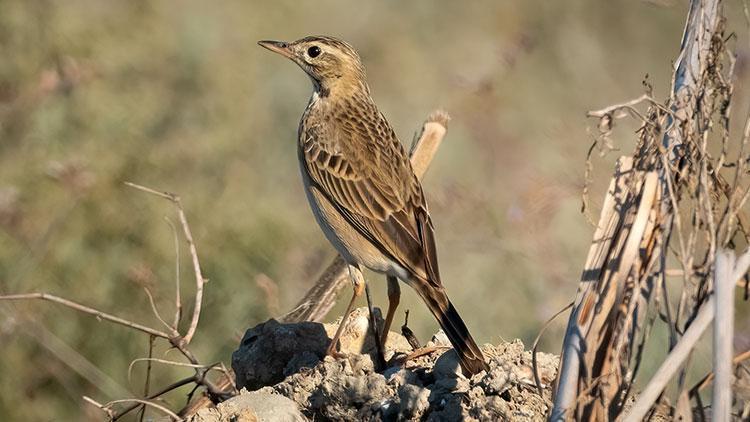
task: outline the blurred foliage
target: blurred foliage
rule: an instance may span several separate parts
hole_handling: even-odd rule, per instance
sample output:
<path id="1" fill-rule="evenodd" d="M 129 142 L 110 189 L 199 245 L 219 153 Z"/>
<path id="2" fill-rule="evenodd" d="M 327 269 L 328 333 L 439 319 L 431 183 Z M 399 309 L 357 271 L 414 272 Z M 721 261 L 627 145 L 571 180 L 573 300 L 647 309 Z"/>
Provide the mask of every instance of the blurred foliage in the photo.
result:
<path id="1" fill-rule="evenodd" d="M 586 121 L 584 111 L 640 95 L 646 74 L 660 99 L 668 93 L 670 60 L 677 51 L 686 8 L 682 2 L 583 1 L 475 2 L 316 2 L 45 0 L 0 0 L 0 292 L 47 291 L 156 326 L 142 287 L 151 289 L 163 314 L 171 318 L 175 272 L 173 233 L 163 216 L 177 222 L 170 203 L 123 186 L 125 180 L 177 193 L 182 197 L 209 283 L 193 351 L 203 362 L 228 361 L 243 331 L 277 313 L 255 279 L 264 273 L 278 284 L 281 312 L 290 308 L 334 255 L 315 224 L 301 190 L 295 150 L 296 125 L 310 93 L 309 81 L 297 67 L 255 45 L 258 39 L 292 40 L 312 33 L 339 36 L 355 44 L 363 57 L 375 99 L 406 144 L 431 110 L 443 106 L 452 116 L 448 134 L 424 184 L 435 222 L 443 277 L 452 299 L 481 343 L 519 337 L 529 343 L 545 320 L 572 299 L 593 229 L 579 212 L 584 160 L 596 122 Z M 132 379 L 126 375 L 130 360 L 147 355 L 147 337 L 47 303 L 0 305 L 0 412 L 5 420 L 76 420 L 84 413 L 95 419 L 102 416 L 80 401 L 83 393 L 104 401 L 142 392 L 143 366 L 136 366 Z M 424 341 L 438 327 L 412 292 L 405 288 L 402 309 L 412 309 L 410 324 Z M 183 303 L 190 303 L 194 283 L 184 242 L 180 244 Z M 613 153 L 596 168 L 593 213 L 610 172 Z M 185 369 L 157 367 L 153 382 L 158 386 L 186 375 Z M 548 332 L 543 348 L 557 353 L 565 317 Z M 618 129 L 624 152 L 630 151 L 634 126 L 626 124 Z M 370 274 L 378 304 L 385 305 L 383 277 Z M 746 70 L 747 42 L 740 36 L 741 67 Z M 187 390 L 167 397 L 178 408 Z M 735 91 L 747 91 L 744 72 Z"/>

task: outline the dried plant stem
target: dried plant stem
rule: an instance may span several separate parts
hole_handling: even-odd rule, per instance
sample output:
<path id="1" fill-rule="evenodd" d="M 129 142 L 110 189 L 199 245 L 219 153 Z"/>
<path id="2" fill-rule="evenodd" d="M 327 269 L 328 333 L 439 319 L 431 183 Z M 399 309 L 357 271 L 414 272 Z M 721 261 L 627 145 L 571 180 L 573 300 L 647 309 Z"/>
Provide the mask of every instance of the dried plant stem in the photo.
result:
<path id="1" fill-rule="evenodd" d="M 138 406 L 143 405 L 155 408 L 168 416 L 175 421 L 183 421 L 183 419 L 173 412 L 161 404 L 150 401 L 136 398 L 116 400 L 103 404 L 101 404 L 87 396 L 83 396 L 83 399 L 87 402 L 99 408 L 107 413 L 110 418 L 114 419 L 114 414 L 112 410 L 112 406 L 123 403 L 137 403 Z"/>
<path id="2" fill-rule="evenodd" d="M 189 247 L 196 279 L 196 290 L 194 312 L 185 336 L 180 335 L 177 327 L 181 311 L 179 277 L 179 269 L 177 274 L 175 307 L 176 307 L 174 323 L 171 325 L 162 318 L 148 288 L 146 291 L 153 314 L 169 331 L 164 331 L 134 322 L 49 293 L 31 293 L 8 295 L 0 295 L 0 301 L 31 300 L 44 300 L 60 304 L 71 309 L 148 334 L 150 338 L 149 358 L 144 359 L 149 362 L 145 383 L 146 399 L 129 399 L 113 401 L 102 406 L 88 397 L 87 401 L 105 410 L 111 419 L 115 420 L 134 409 L 145 406 L 157 408 L 176 420 L 181 420 L 177 415 L 159 404 L 148 401 L 176 388 L 191 383 L 204 387 L 211 398 L 222 400 L 237 393 L 236 388 L 231 381 L 222 383 L 226 388 L 216 385 L 206 378 L 207 372 L 216 368 L 217 364 L 206 366 L 200 364 L 193 354 L 187 347 L 196 331 L 200 316 L 203 292 L 203 286 L 207 281 L 202 275 L 196 247 L 179 197 L 171 193 L 158 191 L 150 188 L 127 182 L 127 185 L 142 191 L 170 200 L 175 206 Z M 148 395 L 151 362 L 155 361 L 191 367 L 195 370 L 195 376 L 176 382 L 154 394 Z M 166 340 L 182 354 L 191 364 L 184 364 L 156 359 L 150 357 L 154 338 L 161 338 Z M 111 409 L 112 404 L 133 403 L 119 413 Z M 221 364 L 222 371 L 228 378 L 228 372 Z M 179 256 L 179 249 L 176 244 L 176 250 Z"/>
<path id="3" fill-rule="evenodd" d="M 149 360 L 152 359 L 153 354 L 154 342 L 155 338 L 153 336 L 149 336 L 148 362 L 145 376 L 143 396 L 145 397 L 149 395 L 151 374 L 152 366 L 152 362 Z M 146 407 L 145 405 L 141 408 L 139 418 L 139 422 L 142 422 L 146 412 Z M 130 367 L 128 374 L 130 377 Z"/>
<path id="4" fill-rule="evenodd" d="M 161 316 L 156 306 L 153 296 L 148 288 L 144 286 L 143 288 L 149 300 L 150 305 L 153 313 L 157 320 L 161 322 L 164 327 L 169 331 L 173 337 L 178 336 L 179 334 L 174 327 L 168 324 Z"/>
<path id="5" fill-rule="evenodd" d="M 219 362 L 209 365 L 204 365 L 187 363 L 167 360 L 158 358 L 149 357 L 147 358 L 139 358 L 132 360 L 128 368 L 128 377 L 129 379 L 133 368 L 136 363 L 142 362 L 146 362 L 150 368 L 152 362 L 160 363 L 173 366 L 180 367 L 192 368 L 209 370 L 214 369 L 219 370 Z"/>
<path id="6" fill-rule="evenodd" d="M 44 300 L 60 304 L 74 310 L 94 316 L 99 319 L 101 319 L 146 333 L 150 335 L 170 340 L 172 337 L 168 333 L 146 326 L 115 316 L 61 297 L 45 293 L 28 293 L 22 294 L 4 295 L 0 296 L 0 301 L 31 300 Z"/>
<path id="7" fill-rule="evenodd" d="M 205 385 L 205 374 L 212 368 L 200 369 L 195 375 L 177 381 L 144 398 L 147 400 L 152 400 L 158 398 L 167 393 L 176 389 L 192 383 L 199 385 Z M 136 403 L 122 409 L 118 412 L 112 411 L 112 420 L 115 421 L 129 413 L 131 411 L 143 405 L 140 403 Z M 233 388 L 235 386 L 231 384 Z"/>
<path id="8" fill-rule="evenodd" d="M 542 337 L 542 336 L 552 321 L 567 310 L 573 307 L 574 303 L 571 302 L 548 319 L 543 325 L 536 337 L 532 345 L 532 369 L 536 388 L 540 397 L 544 398 L 543 389 L 538 371 L 538 365 L 537 352 L 538 344 Z"/>
<path id="9" fill-rule="evenodd" d="M 601 138 L 606 140 L 614 119 L 628 114 L 641 122 L 636 149 L 630 160 L 631 175 L 622 173 L 623 159 L 618 162 L 618 173 L 610 186 L 584 269 L 563 345 L 560 370 L 551 420 L 578 419 L 610 420 L 619 416 L 630 392 L 641 358 L 641 350 L 654 319 L 645 318 L 652 306 L 666 307 L 674 344 L 682 328 L 679 322 L 686 321 L 696 341 L 702 331 L 694 318 L 709 292 L 705 278 L 711 274 L 717 243 L 716 229 L 719 216 L 714 214 L 717 205 L 714 175 L 718 172 L 709 169 L 708 138 L 711 118 L 718 113 L 727 122 L 732 90 L 721 71 L 720 55 L 723 50 L 720 0 L 692 0 L 678 56 L 675 62 L 670 99 L 663 105 L 652 100 L 650 85 L 646 94 L 632 100 L 590 112 L 588 116 L 600 118 Z M 668 303 L 660 303 L 659 290 L 667 298 L 663 285 L 669 251 L 676 255 L 681 264 L 684 283 L 677 312 L 673 317 Z M 684 337 L 676 343 L 684 353 L 670 355 L 672 363 L 685 359 L 693 344 L 686 346 Z M 670 240 L 675 229 L 680 250 L 675 251 Z M 687 207 L 691 218 L 683 220 L 678 213 Z M 683 236 L 684 224 L 692 224 L 686 240 Z M 669 382 L 670 372 L 665 379 L 654 379 L 654 385 Z M 635 107 L 647 102 L 648 109 L 644 114 Z M 710 320 L 704 309 L 700 320 L 707 325 Z M 677 372 L 679 364 L 665 369 Z M 650 409 L 652 401 L 647 404 L 641 416 Z"/>
<path id="10" fill-rule="evenodd" d="M 726 303 L 733 296 L 734 282 L 746 274 L 750 265 L 750 250 L 746 251 L 740 258 L 735 261 L 733 252 L 721 249 L 717 253 L 716 261 L 715 286 L 723 286 L 701 306 L 693 321 L 654 375 L 649 383 L 641 393 L 623 422 L 637 422 L 643 419 L 669 382 L 677 372 L 715 316 L 719 314 L 729 314 L 720 316 L 724 319 L 715 331 L 727 331 L 728 318 L 733 318 L 733 314 L 722 308 L 732 307 Z M 715 368 L 722 371 L 723 376 L 721 381 L 724 385 L 715 388 L 712 406 L 714 413 L 712 420 L 719 421 L 728 421 L 731 410 L 731 390 L 728 386 L 731 382 L 731 365 L 741 360 L 742 355 L 732 360 L 731 338 L 731 334 L 714 340 L 714 362 Z M 708 375 L 704 380 L 691 390 L 695 392 L 707 383 Z M 721 288 L 726 288 L 730 292 L 720 292 Z"/>
<path id="11" fill-rule="evenodd" d="M 637 400 L 626 417 L 621 420 L 625 422 L 638 422 L 643 421 L 653 404 L 660 395 L 668 383 L 680 368 L 681 364 L 688 356 L 703 333 L 711 323 L 715 310 L 715 299 L 712 297 L 700 307 L 698 314 L 649 382 L 645 389 L 640 393 Z"/>
<path id="12" fill-rule="evenodd" d="M 716 300 L 716 306 L 713 335 L 713 364 L 715 376 L 712 401 L 712 421 L 730 421 L 732 402 L 732 366 L 734 323 L 734 292 L 736 279 L 732 279 L 732 275 L 735 264 L 735 257 L 734 252 L 727 250 L 719 250 L 716 257 L 714 285 L 714 292 Z"/>
<path id="13" fill-rule="evenodd" d="M 175 347 L 194 365 L 200 366 L 199 362 L 188 348 L 180 335 L 174 337 L 169 334 L 101 311 L 57 296 L 44 293 L 30 293 L 26 294 L 6 295 L 0 296 L 0 301 L 5 300 L 45 300 L 60 304 L 74 310 L 94 316 L 100 319 L 104 320 L 143 332 L 152 336 L 162 338 L 168 341 Z M 227 394 L 234 394 L 234 391 L 227 392 L 222 388 L 215 385 L 205 378 L 205 375 L 201 369 L 196 369 L 196 376 L 191 378 L 200 385 L 204 385 L 211 395 L 222 397 Z"/>
<path id="14" fill-rule="evenodd" d="M 165 220 L 169 226 L 173 234 L 175 251 L 175 313 L 172 327 L 174 330 L 178 330 L 179 323 L 181 319 L 182 315 L 181 292 L 180 263 L 180 257 L 179 238 L 177 230 L 173 222 L 166 216 Z"/>
<path id="15" fill-rule="evenodd" d="M 710 372 L 699 381 L 691 390 L 691 395 L 699 394 L 697 393 L 701 390 L 712 383 L 714 378 L 714 372 Z M 735 356 L 732 360 L 732 364 L 736 365 L 746 360 L 750 359 L 750 349 Z"/>
<path id="16" fill-rule="evenodd" d="M 651 105 L 658 108 L 667 113 L 672 113 L 647 94 L 643 94 L 643 95 L 632 100 L 617 104 L 612 105 L 599 110 L 587 111 L 587 117 L 603 118 L 608 116 L 612 116 L 615 112 L 625 109 L 640 120 L 647 121 L 647 119 L 634 107 L 644 102 L 648 102 Z"/>
<path id="17" fill-rule="evenodd" d="M 197 251 L 189 225 L 179 196 L 172 193 L 157 190 L 130 182 L 124 182 L 127 186 L 161 197 L 170 201 L 174 204 L 187 242 L 191 257 L 196 281 L 196 288 L 193 313 L 190 324 L 186 333 L 182 338 L 185 344 L 190 343 L 196 331 L 201 312 L 203 292 L 204 285 L 208 280 L 203 277 Z"/>

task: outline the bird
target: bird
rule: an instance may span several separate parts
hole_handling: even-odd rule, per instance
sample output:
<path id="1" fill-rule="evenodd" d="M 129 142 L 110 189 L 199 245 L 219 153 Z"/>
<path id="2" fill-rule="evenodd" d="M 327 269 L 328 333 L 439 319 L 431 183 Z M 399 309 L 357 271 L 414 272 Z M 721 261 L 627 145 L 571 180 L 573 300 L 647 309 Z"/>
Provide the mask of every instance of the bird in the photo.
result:
<path id="1" fill-rule="evenodd" d="M 400 299 L 399 279 L 415 290 L 434 316 L 456 351 L 463 373 L 472 375 L 488 368 L 482 353 L 459 314 L 449 299 L 439 273 L 434 229 L 421 184 L 413 170 L 407 153 L 392 127 L 372 99 L 363 64 L 357 51 L 347 42 L 330 36 L 308 36 L 292 42 L 264 40 L 257 44 L 296 63 L 311 79 L 313 90 L 298 127 L 298 156 L 305 193 L 315 218 L 326 237 L 346 261 L 354 292 L 328 350 L 334 356 L 339 337 L 355 302 L 365 289 L 363 267 L 386 275 L 389 304 L 380 341 L 384 343 Z"/>

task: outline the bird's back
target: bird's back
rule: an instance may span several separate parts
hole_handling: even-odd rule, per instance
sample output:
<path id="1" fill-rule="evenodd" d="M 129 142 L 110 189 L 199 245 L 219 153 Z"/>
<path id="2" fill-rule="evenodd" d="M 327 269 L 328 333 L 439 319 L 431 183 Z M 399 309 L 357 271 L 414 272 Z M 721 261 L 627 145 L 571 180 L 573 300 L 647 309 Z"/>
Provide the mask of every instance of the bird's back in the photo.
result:
<path id="1" fill-rule="evenodd" d="M 379 111 L 367 92 L 357 92 L 337 98 L 313 96 L 301 120 L 299 130 L 299 151 L 303 167 L 311 181 L 319 186 L 353 226 L 369 241 L 386 255 L 406 268 L 437 285 L 440 284 L 432 229 L 422 188 L 412 168 L 406 152 L 389 123 Z"/>

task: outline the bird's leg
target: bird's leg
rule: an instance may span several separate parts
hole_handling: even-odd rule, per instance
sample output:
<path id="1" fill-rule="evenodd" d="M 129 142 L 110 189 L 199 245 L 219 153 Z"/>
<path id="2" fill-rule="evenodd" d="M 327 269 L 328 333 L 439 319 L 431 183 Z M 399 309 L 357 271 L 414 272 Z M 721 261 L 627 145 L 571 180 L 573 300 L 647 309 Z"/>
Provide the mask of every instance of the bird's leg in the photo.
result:
<path id="1" fill-rule="evenodd" d="M 349 265 L 348 268 L 353 287 L 353 296 L 349 303 L 338 328 L 332 339 L 327 351 L 327 355 L 337 357 L 336 347 L 339 339 L 357 298 L 361 296 L 365 288 L 366 284 L 363 275 L 357 266 Z"/>
<path id="2" fill-rule="evenodd" d="M 384 349 L 388 335 L 394 316 L 396 310 L 399 304 L 401 292 L 399 282 L 397 278 L 389 275 L 387 279 L 388 297 L 389 303 L 387 312 L 380 341 Z"/>
<path id="3" fill-rule="evenodd" d="M 369 325 L 372 332 L 376 350 L 376 363 L 375 361 L 376 370 L 384 369 L 385 367 L 384 344 L 381 344 L 377 326 L 377 322 L 374 311 L 370 292 L 369 285 L 365 284 L 365 292 L 369 314 L 370 321 Z"/>

